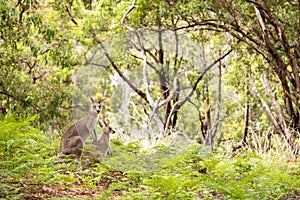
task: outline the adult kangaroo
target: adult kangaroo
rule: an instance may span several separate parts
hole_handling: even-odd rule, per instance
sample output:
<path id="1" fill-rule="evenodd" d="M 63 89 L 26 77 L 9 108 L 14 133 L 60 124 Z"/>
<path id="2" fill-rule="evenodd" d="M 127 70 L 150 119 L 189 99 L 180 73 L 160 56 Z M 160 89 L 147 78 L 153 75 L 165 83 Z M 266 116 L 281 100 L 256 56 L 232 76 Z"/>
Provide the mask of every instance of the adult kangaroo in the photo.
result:
<path id="1" fill-rule="evenodd" d="M 95 129 L 95 127 L 98 121 L 98 112 L 99 114 L 101 107 L 101 103 L 106 99 L 104 98 L 103 98 L 98 101 L 93 101 L 95 100 L 91 97 L 90 97 L 91 103 L 91 108 L 89 114 L 85 117 L 81 119 L 74 124 L 66 130 L 61 139 L 60 148 L 61 153 L 65 155 L 67 155 L 71 154 L 75 155 L 77 160 L 80 162 L 85 142 L 91 134 L 92 136 L 93 142 L 97 142 L 97 137 Z"/>

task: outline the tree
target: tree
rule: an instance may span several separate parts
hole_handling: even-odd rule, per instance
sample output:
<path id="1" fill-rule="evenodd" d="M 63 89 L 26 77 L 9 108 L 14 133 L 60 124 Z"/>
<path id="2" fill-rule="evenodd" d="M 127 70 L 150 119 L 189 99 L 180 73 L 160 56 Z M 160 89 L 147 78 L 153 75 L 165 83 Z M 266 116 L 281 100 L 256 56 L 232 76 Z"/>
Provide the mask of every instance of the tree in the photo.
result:
<path id="1" fill-rule="evenodd" d="M 81 61 L 75 55 L 77 54 L 73 39 L 74 35 L 68 19 L 62 17 L 61 9 L 62 4 L 36 1 L 20 1 L 2 1 L 0 8 L 1 27 L 0 34 L 0 78 L 0 100 L 2 113 L 11 112 L 15 112 L 22 115 L 28 115 L 39 114 L 39 121 L 59 127 L 61 122 L 60 118 L 67 116 L 58 110 L 61 108 L 67 107 L 67 103 L 70 98 L 69 86 L 70 82 L 70 70 Z M 53 125 L 52 121 L 56 122 Z"/>
<path id="2" fill-rule="evenodd" d="M 272 113 L 278 121 L 278 126 L 273 123 L 272 124 L 276 132 L 282 135 L 288 143 L 290 148 L 294 149 L 297 155 L 297 149 L 292 132 L 294 131 L 299 132 L 299 79 L 299 10 L 299 4 L 295 1 L 259 1 L 255 0 L 239 1 L 207 1 L 199 3 L 192 1 L 176 3 L 176 6 L 183 9 L 175 9 L 178 16 L 187 23 L 180 29 L 203 29 L 218 32 L 228 33 L 234 38 L 242 42 L 247 45 L 249 51 L 254 52 L 262 56 L 272 70 L 265 69 L 266 73 L 275 73 L 281 84 L 282 97 L 279 94 L 278 98 L 282 98 L 284 104 L 284 112 L 279 112 L 275 111 Z M 265 110 L 268 119 L 272 122 L 271 116 L 269 111 Z M 272 98 L 270 97 L 269 102 L 272 103 Z M 288 128 L 284 127 L 287 123 Z M 253 92 L 257 95 L 259 93 Z"/>
<path id="3" fill-rule="evenodd" d="M 126 23 L 125 20 L 132 19 L 131 14 L 136 6 L 134 0 L 130 8 L 126 11 L 121 20 L 122 25 L 128 30 L 129 39 L 125 39 L 129 44 L 121 55 L 127 55 L 132 59 L 126 61 L 139 65 L 142 70 L 142 87 L 135 85 L 132 80 L 128 79 L 124 74 L 118 64 L 110 54 L 111 50 L 106 49 L 105 43 L 100 40 L 100 34 L 92 33 L 95 40 L 103 51 L 104 55 L 109 61 L 112 67 L 129 86 L 147 103 L 151 110 L 148 116 L 150 122 L 153 116 L 158 126 L 158 130 L 162 135 L 166 135 L 170 129 L 176 127 L 178 116 L 178 112 L 185 103 L 191 101 L 191 97 L 195 94 L 198 84 L 206 73 L 221 60 L 225 58 L 232 50 L 227 51 L 224 55 L 219 55 L 219 58 L 212 62 L 207 68 L 201 63 L 193 61 L 191 56 L 187 58 L 183 54 L 184 48 L 193 48 L 190 53 L 197 51 L 196 47 L 189 47 L 187 43 L 182 47 L 183 40 L 188 40 L 180 30 L 168 31 L 164 29 L 163 24 L 167 21 L 163 18 L 156 18 L 150 23 L 158 28 L 153 31 L 146 28 L 142 29 L 136 29 Z M 185 74 L 196 72 L 197 76 L 187 82 Z M 179 22 L 172 18 L 167 20 L 171 23 L 173 28 L 179 27 Z M 161 2 L 154 2 L 151 7 L 158 9 L 165 3 Z M 160 88 L 160 93 L 155 89 L 150 90 L 149 80 L 152 81 L 151 88 Z M 157 10 L 153 10 L 153 13 L 165 15 Z M 149 7 L 140 2 L 144 6 L 148 9 Z M 168 2 L 165 7 L 169 7 Z M 151 78 L 147 75 L 151 73 Z M 162 113 L 160 108 L 164 108 Z M 155 82 L 160 83 L 156 86 Z M 197 45 L 198 50 L 201 47 Z M 186 90 L 190 87 L 190 91 Z M 184 90 L 181 89 L 183 86 Z"/>
<path id="4" fill-rule="evenodd" d="M 299 59 L 299 28 L 299 2 L 278 0 L 262 1 L 255 0 L 187 1 L 147 1 L 143 0 L 114 2 L 110 1 L 46 1 L 42 2 L 21 0 L 1 3 L 0 58 L 1 69 L 0 92 L 1 109 L 3 113 L 11 111 L 29 114 L 39 113 L 39 118 L 42 122 L 55 117 L 59 123 L 62 111 L 75 105 L 68 106 L 74 81 L 69 77 L 82 66 L 94 66 L 96 71 L 99 68 L 106 71 L 103 77 L 97 77 L 94 88 L 88 91 L 99 96 L 112 93 L 112 85 L 109 84 L 111 75 L 118 74 L 135 93 L 135 104 L 125 104 L 134 106 L 130 112 L 145 112 L 139 117 L 149 125 L 155 123 L 158 132 L 165 136 L 171 130 L 184 126 L 188 119 L 188 115 L 195 111 L 199 111 L 200 115 L 198 123 L 202 128 L 203 141 L 211 144 L 209 136 L 214 136 L 218 132 L 226 132 L 219 129 L 219 123 L 227 108 L 227 121 L 238 123 L 237 127 L 243 127 L 243 131 L 238 132 L 243 144 L 248 145 L 253 134 L 263 133 L 269 122 L 273 126 L 272 135 L 279 135 L 286 148 L 298 154 L 297 143 L 299 139 L 299 100 L 300 96 Z M 219 97 L 226 87 L 235 90 L 244 111 L 242 114 L 230 115 L 235 110 L 220 104 L 233 105 Z M 206 65 L 195 52 L 207 49 L 208 44 L 215 44 L 210 50 Z M 222 70 L 220 62 L 229 56 L 231 60 Z M 212 84 L 211 77 L 218 77 L 219 83 L 218 87 Z M 189 56 L 185 56 L 183 47 L 190 48 Z M 74 85 L 78 88 L 75 93 L 88 88 Z M 183 40 L 193 41 L 193 45 L 181 42 Z M 265 126 L 257 128 L 260 119 Z M 207 72 L 218 66 L 218 71 Z M 184 107 L 188 101 L 192 108 Z M 244 118 L 241 123 L 237 118 Z M 226 86 L 227 81 L 233 85 Z M 108 60 L 102 63 L 104 57 Z M 242 76 L 238 80 L 235 76 Z"/>

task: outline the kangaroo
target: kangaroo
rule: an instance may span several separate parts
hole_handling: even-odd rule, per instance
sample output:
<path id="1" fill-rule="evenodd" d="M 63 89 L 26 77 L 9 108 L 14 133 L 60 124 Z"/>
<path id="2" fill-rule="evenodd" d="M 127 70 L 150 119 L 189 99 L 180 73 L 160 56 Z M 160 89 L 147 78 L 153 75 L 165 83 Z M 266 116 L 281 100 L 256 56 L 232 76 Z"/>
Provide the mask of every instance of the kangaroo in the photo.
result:
<path id="1" fill-rule="evenodd" d="M 101 104 L 105 99 L 105 98 L 102 99 L 98 101 L 93 101 L 95 100 L 91 97 L 90 96 L 91 104 L 91 109 L 89 114 L 85 117 L 81 119 L 74 124 L 70 127 L 67 130 L 63 135 L 61 139 L 60 148 L 61 153 L 66 155 L 73 154 L 75 155 L 77 160 L 80 162 L 85 142 L 91 134 L 92 136 L 93 142 L 97 142 L 97 137 L 95 129 L 96 124 L 98 121 L 98 113 L 100 112 Z"/>
<path id="2" fill-rule="evenodd" d="M 107 119 L 108 120 L 103 121 L 103 133 L 99 140 L 93 143 L 92 147 L 87 149 L 87 152 L 84 153 L 85 156 L 92 157 L 97 159 L 101 162 L 106 154 L 108 154 L 112 155 L 112 153 L 110 145 L 110 134 L 116 133 L 115 132 L 112 127 L 110 127 L 109 123 L 111 122 Z"/>

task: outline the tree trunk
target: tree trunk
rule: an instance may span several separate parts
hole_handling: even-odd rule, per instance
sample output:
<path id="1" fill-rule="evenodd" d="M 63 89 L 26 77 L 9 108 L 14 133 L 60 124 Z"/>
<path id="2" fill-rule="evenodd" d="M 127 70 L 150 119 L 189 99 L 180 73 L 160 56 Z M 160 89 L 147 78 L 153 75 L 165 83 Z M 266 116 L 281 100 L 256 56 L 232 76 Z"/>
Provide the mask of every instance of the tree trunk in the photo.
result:
<path id="1" fill-rule="evenodd" d="M 204 144 L 209 145 L 211 144 L 211 135 L 209 131 L 211 127 L 211 110 L 209 96 L 209 92 L 208 85 L 207 81 L 205 81 L 204 88 L 204 95 L 203 95 L 205 99 L 205 116 L 203 128 L 204 131 L 203 134 L 205 136 L 204 140 Z"/>
<path id="2" fill-rule="evenodd" d="M 210 129 L 209 131 L 210 143 L 208 144 L 212 145 L 213 144 L 213 140 L 216 136 L 218 128 L 220 121 L 221 104 L 222 92 L 222 64 L 220 60 L 218 67 L 218 74 L 217 79 L 218 77 L 217 95 L 216 108 L 215 108 L 213 124 Z M 221 56 L 221 52 L 219 52 L 219 56 Z"/>

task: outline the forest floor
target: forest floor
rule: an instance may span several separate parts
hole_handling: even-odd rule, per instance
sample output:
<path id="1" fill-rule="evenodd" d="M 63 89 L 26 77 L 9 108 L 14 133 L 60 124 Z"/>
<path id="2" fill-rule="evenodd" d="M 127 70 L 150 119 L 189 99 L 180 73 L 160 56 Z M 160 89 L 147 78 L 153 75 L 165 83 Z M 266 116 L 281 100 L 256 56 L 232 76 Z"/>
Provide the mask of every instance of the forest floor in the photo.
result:
<path id="1" fill-rule="evenodd" d="M 36 199 L 60 198 L 64 197 L 84 199 L 93 199 L 98 198 L 102 196 L 104 191 L 108 190 L 112 182 L 122 182 L 122 179 L 127 179 L 128 177 L 123 173 L 119 171 L 106 173 L 96 185 L 93 189 L 83 181 L 81 181 L 65 185 L 64 184 L 46 185 L 39 183 L 30 182 L 26 182 L 26 179 L 30 179 L 33 178 L 33 175 L 29 176 L 23 176 L 22 179 L 24 181 L 12 182 L 9 177 L 5 180 L 10 184 L 11 191 L 5 191 L 16 195 L 21 195 L 21 199 L 35 200 Z M 110 194 L 109 194 L 108 198 L 113 200 L 121 197 L 125 195 L 125 190 L 115 190 Z M 215 199 L 223 199 L 225 196 L 217 192 L 212 192 L 211 197 Z M 199 198 L 205 198 L 205 194 L 200 192 L 194 197 Z M 145 190 L 142 186 L 132 182 L 131 184 L 140 189 Z M 5 197 L 4 194 L 0 193 L 0 197 Z"/>
<path id="2" fill-rule="evenodd" d="M 164 147 L 151 156 L 151 162 L 157 162 L 161 167 L 153 170 L 148 158 L 141 159 L 146 155 L 140 155 L 132 152 L 132 146 L 118 149 L 115 145 L 116 151 L 114 157 L 107 157 L 104 163 L 98 163 L 80 164 L 72 161 L 68 163 L 52 161 L 58 158 L 41 159 L 34 164 L 28 164 L 23 168 L 8 170 L 1 174 L 0 189 L 0 199 L 99 199 L 194 199 L 270 199 L 289 200 L 300 199 L 300 164 L 297 160 L 291 162 L 259 156 L 253 153 L 240 155 L 232 158 L 223 153 L 217 152 L 204 153 L 200 144 L 189 148 L 183 152 L 167 159 L 167 154 L 173 154 L 172 149 Z M 156 159 L 155 155 L 160 151 L 159 155 Z"/>
<path id="3" fill-rule="evenodd" d="M 258 154 L 252 151 L 241 151 L 233 157 L 226 146 L 220 146 L 213 150 L 209 147 L 192 142 L 186 144 L 158 145 L 144 151 L 139 141 L 126 144 L 116 140 L 112 140 L 113 157 L 107 156 L 102 163 L 83 159 L 81 163 L 74 162 L 74 160 L 62 160 L 58 155 L 59 137 L 55 140 L 50 140 L 29 126 L 29 130 L 19 129 L 24 131 L 23 138 L 15 138 L 1 141 L 0 162 L 0 199 L 110 199 L 130 200 L 135 199 L 165 199 L 169 200 L 178 199 L 188 200 L 193 199 L 270 199 L 289 200 L 300 199 L 300 159 L 289 160 L 287 155 L 279 154 L 275 151 L 262 154 Z M 12 128 L 8 133 L 18 130 L 12 125 L 8 125 Z"/>
<path id="4" fill-rule="evenodd" d="M 39 183 L 31 182 L 27 182 L 24 180 L 34 178 L 27 175 L 22 177 L 22 181 L 12 182 L 9 177 L 1 181 L 6 181 L 10 184 L 11 191 L 5 191 L 8 193 L 15 194 L 15 196 L 19 196 L 20 199 L 26 199 L 30 200 L 43 199 L 55 198 L 59 199 L 62 198 L 91 199 L 122 199 L 125 195 L 126 190 L 113 190 L 109 195 L 105 195 L 104 194 L 105 198 L 103 198 L 103 192 L 109 189 L 111 184 L 114 182 L 122 182 L 122 180 L 128 178 L 125 174 L 119 171 L 114 172 L 107 172 L 96 185 L 95 188 L 92 188 L 83 181 L 73 183 L 64 185 L 65 184 L 46 185 Z M 195 195 L 193 199 L 231 199 L 220 193 L 213 190 L 208 197 L 204 192 L 200 192 Z M 278 200 L 295 200 L 300 199 L 300 190 L 295 190 L 283 195 Z M 146 190 L 142 186 L 132 182 L 130 183 L 141 190 Z M 5 198 L 5 195 L 0 192 L 0 198 Z"/>

